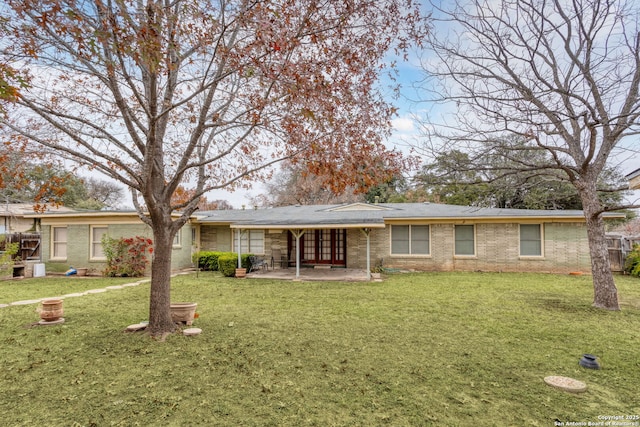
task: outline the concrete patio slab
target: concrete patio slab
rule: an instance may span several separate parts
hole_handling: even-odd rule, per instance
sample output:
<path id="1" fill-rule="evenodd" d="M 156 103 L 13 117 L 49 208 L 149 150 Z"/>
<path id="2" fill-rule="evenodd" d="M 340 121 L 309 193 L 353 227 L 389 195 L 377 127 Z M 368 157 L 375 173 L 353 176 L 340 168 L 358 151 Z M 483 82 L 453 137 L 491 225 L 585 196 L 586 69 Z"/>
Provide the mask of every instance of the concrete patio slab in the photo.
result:
<path id="1" fill-rule="evenodd" d="M 311 281 L 368 281 L 367 271 L 363 269 L 337 268 L 325 268 L 321 269 L 307 268 L 300 268 L 300 277 L 296 277 L 296 268 L 285 269 L 261 270 L 249 273 L 246 277 L 250 279 L 269 279 L 288 280 Z"/>

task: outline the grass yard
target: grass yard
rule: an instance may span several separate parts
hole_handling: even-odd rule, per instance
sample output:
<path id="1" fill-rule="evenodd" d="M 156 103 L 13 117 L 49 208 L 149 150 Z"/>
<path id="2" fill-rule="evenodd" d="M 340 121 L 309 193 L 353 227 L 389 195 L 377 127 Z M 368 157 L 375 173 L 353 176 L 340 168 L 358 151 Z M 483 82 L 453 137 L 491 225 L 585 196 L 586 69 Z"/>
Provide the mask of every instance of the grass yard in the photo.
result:
<path id="1" fill-rule="evenodd" d="M 630 417 L 622 421 L 640 422 L 640 403 L 640 279 L 617 277 L 623 311 L 605 312 L 592 308 L 591 277 L 523 274 L 455 273 L 390 275 L 383 283 L 310 283 L 230 279 L 211 273 L 173 278 L 172 301 L 197 301 L 199 318 L 193 324 L 204 331 L 197 337 L 171 336 L 164 342 L 155 342 L 144 334 L 123 332 L 126 326 L 146 319 L 149 284 L 64 300 L 65 324 L 57 326 L 27 327 L 38 320 L 35 304 L 0 308 L 0 423 L 4 426 L 375 426 L 469 426 L 551 426 L 565 423 L 598 423 L 604 415 Z M 24 299 L 70 293 L 36 279 L 0 283 L 0 303 L 7 303 L 7 295 Z M 547 386 L 542 379 L 549 375 L 568 376 L 588 383 L 589 390 L 582 394 L 571 394 Z M 74 292 L 123 282 L 74 278 L 66 283 Z M 588 370 L 577 365 L 584 352 L 599 355 L 603 370 Z M 43 286 L 52 286 L 50 295 L 42 295 Z"/>

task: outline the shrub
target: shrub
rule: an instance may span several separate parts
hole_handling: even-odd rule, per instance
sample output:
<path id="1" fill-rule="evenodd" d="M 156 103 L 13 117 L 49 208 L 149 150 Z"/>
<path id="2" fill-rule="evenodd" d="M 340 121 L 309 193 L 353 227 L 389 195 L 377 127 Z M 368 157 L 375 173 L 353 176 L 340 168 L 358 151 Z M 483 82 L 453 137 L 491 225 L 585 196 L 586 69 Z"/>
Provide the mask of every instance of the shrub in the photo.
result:
<path id="1" fill-rule="evenodd" d="M 138 277 L 144 275 L 149 261 L 147 257 L 147 251 L 150 255 L 153 251 L 151 239 L 139 236 L 131 238 L 123 238 L 115 239 L 108 236 L 104 235 L 102 239 L 102 243 L 105 255 L 107 259 L 107 265 L 102 274 L 108 277 Z"/>
<path id="2" fill-rule="evenodd" d="M 633 276 L 640 277 L 640 244 L 636 244 L 631 252 L 627 256 L 625 262 L 625 271 Z"/>
<path id="3" fill-rule="evenodd" d="M 219 256 L 218 261 L 218 268 L 221 273 L 226 277 L 233 277 L 235 274 L 235 269 L 237 265 L 237 256 L 229 253 Z"/>
<path id="4" fill-rule="evenodd" d="M 218 258 L 218 266 L 219 270 L 223 275 L 227 277 L 231 277 L 235 276 L 235 270 L 237 267 L 237 254 L 232 252 L 226 252 L 221 254 Z M 253 254 L 241 254 L 241 264 L 244 269 L 248 268 L 250 264 L 249 258 Z"/>
<path id="5" fill-rule="evenodd" d="M 205 271 L 218 271 L 218 258 L 223 254 L 228 254 L 228 252 L 210 251 L 199 251 L 193 255 L 193 262 L 197 264 L 198 268 L 199 268 Z"/>
<path id="6" fill-rule="evenodd" d="M 19 248 L 19 243 L 15 242 L 15 243 L 6 242 L 4 236 L 0 236 L 0 246 L 4 247 L 0 255 L 0 277 L 12 276 L 13 272 L 14 261 L 13 256 L 18 252 Z"/>

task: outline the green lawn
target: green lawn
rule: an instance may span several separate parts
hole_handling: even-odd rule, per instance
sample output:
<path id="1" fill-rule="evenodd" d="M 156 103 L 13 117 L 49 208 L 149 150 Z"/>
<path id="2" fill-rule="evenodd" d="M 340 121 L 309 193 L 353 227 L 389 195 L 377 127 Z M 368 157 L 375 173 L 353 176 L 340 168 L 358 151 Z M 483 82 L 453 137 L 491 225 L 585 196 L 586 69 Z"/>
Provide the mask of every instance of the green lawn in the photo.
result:
<path id="1" fill-rule="evenodd" d="M 149 284 L 64 300 L 66 322 L 60 326 L 28 327 L 38 320 L 35 305 L 0 308 L 0 421 L 3 426 L 133 426 L 269 426 L 416 426 L 427 425 L 466 426 L 553 426 L 555 420 L 579 423 L 600 422 L 599 416 L 640 416 L 640 279 L 617 277 L 623 311 L 605 312 L 591 308 L 592 292 L 590 277 L 523 274 L 453 273 L 391 275 L 383 283 L 307 283 L 227 278 L 211 273 L 173 278 L 173 301 L 197 301 L 199 317 L 193 325 L 204 330 L 198 337 L 171 336 L 164 342 L 155 342 L 142 333 L 123 333 L 126 326 L 146 319 Z M 0 304 L 19 287 L 20 300 L 42 296 L 42 279 L 0 282 Z M 543 377 L 562 374 L 588 383 L 589 390 L 582 394 L 571 394 L 546 386 Z M 122 282 L 75 278 L 67 282 L 73 292 Z M 582 369 L 577 363 L 584 352 L 599 355 L 603 370 Z M 56 285 L 54 294 L 68 294 Z"/>

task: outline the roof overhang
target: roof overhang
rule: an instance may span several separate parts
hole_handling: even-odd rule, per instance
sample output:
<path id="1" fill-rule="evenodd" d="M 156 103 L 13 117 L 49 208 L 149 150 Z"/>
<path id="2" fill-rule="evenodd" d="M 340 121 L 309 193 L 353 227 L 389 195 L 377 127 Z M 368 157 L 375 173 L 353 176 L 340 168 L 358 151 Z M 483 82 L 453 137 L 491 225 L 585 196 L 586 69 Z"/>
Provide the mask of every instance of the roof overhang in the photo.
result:
<path id="1" fill-rule="evenodd" d="M 71 217 L 100 217 L 104 216 L 113 217 L 121 217 L 134 216 L 138 217 L 138 211 L 89 211 L 85 212 L 81 211 L 70 211 L 68 212 L 63 212 L 31 213 L 23 215 L 29 218 L 62 217 L 66 218 Z M 178 212 L 174 212 L 171 217 L 178 217 L 182 214 Z M 145 212 L 144 215 L 149 216 L 149 212 Z"/>
<path id="2" fill-rule="evenodd" d="M 355 223 L 319 224 L 310 223 L 306 224 L 248 224 L 236 223 L 234 224 L 230 224 L 230 228 L 235 229 L 258 229 L 281 230 L 317 229 L 352 229 L 375 228 L 379 228 L 383 229 L 386 225 L 383 223 Z"/>
<path id="3" fill-rule="evenodd" d="M 42 213 L 32 213 L 23 216 L 26 218 L 36 218 L 40 219 L 43 225 L 76 224 L 116 223 L 121 224 L 132 224 L 143 223 L 136 211 L 90 211 L 84 212 L 80 211 L 72 211 L 70 212 Z M 176 218 L 181 215 L 175 212 L 172 217 Z M 144 216 L 148 216 L 147 212 Z"/>
<path id="4" fill-rule="evenodd" d="M 573 216 L 569 217 L 563 216 L 521 216 L 507 217 L 503 216 L 487 217 L 438 217 L 422 218 L 418 217 L 412 218 L 389 218 L 385 219 L 385 223 L 391 224 L 400 223 L 505 223 L 534 222 L 538 223 L 543 222 L 585 222 L 584 216 Z"/>
<path id="5" fill-rule="evenodd" d="M 552 222 L 587 222 L 583 214 L 573 215 L 560 215 L 527 215 L 481 216 L 460 216 L 418 217 L 385 218 L 385 223 L 389 224 L 400 223 L 495 223 L 529 223 Z M 621 212 L 607 212 L 603 214 L 604 220 L 622 219 L 627 216 Z"/>

